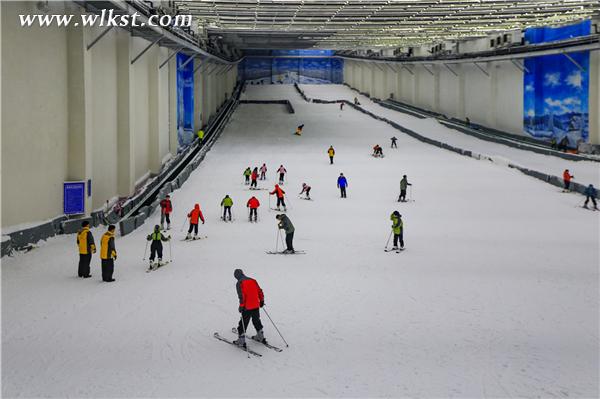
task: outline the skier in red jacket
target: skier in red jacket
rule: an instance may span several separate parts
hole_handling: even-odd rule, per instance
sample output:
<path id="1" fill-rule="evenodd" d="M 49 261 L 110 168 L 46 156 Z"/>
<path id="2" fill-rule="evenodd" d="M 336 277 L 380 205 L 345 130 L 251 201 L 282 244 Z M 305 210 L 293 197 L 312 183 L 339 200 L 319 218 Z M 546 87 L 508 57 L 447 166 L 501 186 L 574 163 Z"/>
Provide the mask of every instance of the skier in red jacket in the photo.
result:
<path id="1" fill-rule="evenodd" d="M 167 230 L 170 229 L 170 213 L 171 215 L 173 209 L 172 205 L 169 194 L 168 196 L 167 194 L 164 200 L 160 201 L 161 213 L 161 230 L 165 230 L 164 225 L 165 219 L 167 223 Z"/>
<path id="2" fill-rule="evenodd" d="M 257 186 L 258 172 L 258 168 L 256 167 L 255 167 L 252 172 L 251 175 L 251 182 L 250 189 L 255 188 L 256 190 Z"/>
<path id="3" fill-rule="evenodd" d="M 286 205 L 284 201 L 284 197 L 285 191 L 282 190 L 278 184 L 275 184 L 274 189 L 270 194 L 270 195 L 274 195 L 274 193 L 277 197 L 277 210 L 281 210 L 280 209 L 281 204 L 284 208 L 284 211 L 286 211 Z"/>
<path id="4" fill-rule="evenodd" d="M 195 204 L 194 208 L 187 216 L 189 219 L 190 224 L 187 236 L 186 235 L 186 240 L 192 239 L 191 235 L 193 229 L 194 231 L 194 239 L 197 239 L 198 233 L 198 224 L 200 219 L 204 225 L 205 221 L 203 215 L 200 209 L 199 204 Z"/>
<path id="5" fill-rule="evenodd" d="M 247 208 L 249 208 L 249 221 L 252 222 L 252 216 L 254 216 L 254 221 L 257 222 L 257 210 L 260 205 L 260 203 L 257 198 L 254 196 L 248 200 L 247 204 Z"/>
<path id="6" fill-rule="evenodd" d="M 239 300 L 239 306 L 238 311 L 242 314 L 237 329 L 239 338 L 233 342 L 242 347 L 246 348 L 245 335 L 250 320 L 251 318 L 258 335 L 251 338 L 260 342 L 267 343 L 263 333 L 263 327 L 260 318 L 260 308 L 264 306 L 264 295 L 262 290 L 257 281 L 244 275 L 241 269 L 234 270 L 234 276 L 237 280 L 236 289 Z"/>

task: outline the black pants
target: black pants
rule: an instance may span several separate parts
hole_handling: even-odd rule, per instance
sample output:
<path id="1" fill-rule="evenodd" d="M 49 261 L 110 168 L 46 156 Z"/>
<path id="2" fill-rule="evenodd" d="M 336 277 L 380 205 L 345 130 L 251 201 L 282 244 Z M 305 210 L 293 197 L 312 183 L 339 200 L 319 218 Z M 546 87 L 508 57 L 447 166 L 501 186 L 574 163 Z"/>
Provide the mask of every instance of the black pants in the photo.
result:
<path id="1" fill-rule="evenodd" d="M 278 197 L 277 200 L 277 207 L 280 207 L 281 204 L 283 207 L 286 207 L 284 200 L 284 197 Z"/>
<path id="2" fill-rule="evenodd" d="M 252 179 L 252 181 L 250 187 L 257 187 L 257 181 L 256 179 Z"/>
<path id="3" fill-rule="evenodd" d="M 328 157 L 330 158 L 330 164 L 333 164 L 333 161 L 334 157 L 332 156 Z"/>
<path id="4" fill-rule="evenodd" d="M 344 198 L 346 198 L 346 187 L 342 186 L 340 186 L 341 197 Z"/>
<path id="5" fill-rule="evenodd" d="M 282 183 L 284 182 L 284 173 L 280 173 L 279 176 L 279 182 Z"/>
<path id="6" fill-rule="evenodd" d="M 305 191 L 306 197 L 306 198 L 310 198 L 310 191 L 311 189 L 310 188 Z"/>
<path id="7" fill-rule="evenodd" d="M 257 208 L 250 208 L 249 218 L 251 221 L 252 217 L 253 215 L 254 217 L 255 222 L 257 219 Z"/>
<path id="8" fill-rule="evenodd" d="M 391 146 L 391 148 L 397 148 L 397 145 L 395 141 L 392 141 Z"/>
<path id="9" fill-rule="evenodd" d="M 255 309 L 242 311 L 240 321 L 238 325 L 238 335 L 242 335 L 247 330 L 250 319 L 252 319 L 252 322 L 257 332 L 263 329 L 263 327 L 260 318 L 260 307 Z"/>
<path id="10" fill-rule="evenodd" d="M 92 255 L 90 254 L 80 254 L 79 260 L 78 275 L 80 277 L 84 277 L 90 275 L 90 264 Z"/>
<path id="11" fill-rule="evenodd" d="M 584 206 L 587 206 L 588 203 L 591 198 L 592 204 L 593 202 L 594 207 L 597 207 L 597 203 L 595 198 L 591 196 L 586 196 L 586 200 L 585 201 Z M 88 269 L 89 271 L 89 266 Z"/>
<path id="12" fill-rule="evenodd" d="M 161 225 L 163 224 L 166 219 L 167 224 L 170 224 L 170 215 L 167 213 L 161 213 Z"/>
<path id="13" fill-rule="evenodd" d="M 114 264 L 114 260 L 112 259 L 102 259 L 101 263 L 102 265 L 102 277 L 103 281 L 108 282 L 113 281 Z"/>
<path id="14" fill-rule="evenodd" d="M 224 208 L 223 219 L 226 220 L 226 216 L 228 213 L 229 217 L 229 221 L 230 220 L 232 219 L 231 212 L 231 207 L 229 206 L 224 206 Z"/>
<path id="15" fill-rule="evenodd" d="M 285 241 L 286 241 L 287 250 L 294 250 L 293 245 L 293 240 L 294 232 L 290 233 L 286 233 Z"/>
<path id="16" fill-rule="evenodd" d="M 245 176 L 245 184 L 249 184 L 250 178 L 250 176 Z"/>
<path id="17" fill-rule="evenodd" d="M 406 199 L 407 190 L 405 189 L 401 189 L 400 195 L 399 197 L 399 201 L 405 201 Z"/>
<path id="18" fill-rule="evenodd" d="M 398 242 L 400 242 L 400 247 L 403 248 L 404 246 L 403 235 L 402 231 L 400 234 L 394 234 L 394 239 L 393 244 L 394 242 L 394 247 L 396 247 L 398 246 Z"/>
<path id="19" fill-rule="evenodd" d="M 155 259 L 156 255 L 158 255 L 158 259 L 162 259 L 163 255 L 163 248 L 162 243 L 161 241 L 153 240 L 150 248 L 151 252 L 149 260 L 152 261 Z"/>
<path id="20" fill-rule="evenodd" d="M 191 234 L 194 229 L 195 236 L 196 235 L 198 234 L 198 225 L 197 223 L 195 224 L 190 223 L 189 229 L 188 230 L 188 234 Z"/>
<path id="21" fill-rule="evenodd" d="M 565 190 L 569 190 L 570 186 L 570 181 L 564 180 L 564 184 Z"/>
<path id="22" fill-rule="evenodd" d="M 260 176 L 260 180 L 265 180 L 266 178 L 266 172 L 261 172 Z"/>

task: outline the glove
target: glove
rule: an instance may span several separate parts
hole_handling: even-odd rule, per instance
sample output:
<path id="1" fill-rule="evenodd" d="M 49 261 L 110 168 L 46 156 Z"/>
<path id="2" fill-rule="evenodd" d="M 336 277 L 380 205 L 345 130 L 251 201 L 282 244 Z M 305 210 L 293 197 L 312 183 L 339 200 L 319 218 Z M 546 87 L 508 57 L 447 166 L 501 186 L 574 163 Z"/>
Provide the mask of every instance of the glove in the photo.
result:
<path id="1" fill-rule="evenodd" d="M 260 306 L 261 308 L 264 307 L 265 304 L 264 301 L 260 301 Z"/>
<path id="2" fill-rule="evenodd" d="M 244 310 L 244 306 L 240 305 L 238 309 L 239 313 L 242 313 Z"/>
<path id="3" fill-rule="evenodd" d="M 202 220 L 202 224 L 205 224 L 204 220 L 203 222 Z"/>

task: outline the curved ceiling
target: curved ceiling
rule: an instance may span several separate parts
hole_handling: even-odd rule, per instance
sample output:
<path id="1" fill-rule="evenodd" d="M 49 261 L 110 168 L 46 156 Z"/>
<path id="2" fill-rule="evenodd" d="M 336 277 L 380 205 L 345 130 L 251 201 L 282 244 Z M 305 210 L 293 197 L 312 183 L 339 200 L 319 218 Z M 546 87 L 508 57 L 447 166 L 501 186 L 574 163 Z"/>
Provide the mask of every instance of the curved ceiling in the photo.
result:
<path id="1" fill-rule="evenodd" d="M 175 2 L 183 12 L 190 12 L 206 30 L 208 34 L 221 36 L 226 43 L 240 49 L 261 48 L 304 48 L 353 49 L 361 47 L 391 47 L 412 46 L 429 43 L 486 36 L 491 33 L 535 26 L 556 24 L 585 19 L 600 12 L 600 0 L 531 0 L 519 1 L 497 0 L 389 0 L 382 1 L 317 0 L 191 0 Z"/>

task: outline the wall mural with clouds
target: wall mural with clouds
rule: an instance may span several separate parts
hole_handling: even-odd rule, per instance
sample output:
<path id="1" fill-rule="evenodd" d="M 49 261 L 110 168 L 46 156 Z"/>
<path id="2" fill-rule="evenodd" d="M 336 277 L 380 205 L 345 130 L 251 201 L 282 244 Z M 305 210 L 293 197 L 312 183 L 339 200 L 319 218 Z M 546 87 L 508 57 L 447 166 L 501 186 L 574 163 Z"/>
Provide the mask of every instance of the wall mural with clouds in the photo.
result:
<path id="1" fill-rule="evenodd" d="M 579 142 L 588 142 L 589 138 L 588 122 L 589 118 L 588 100 L 589 96 L 589 51 L 568 54 L 576 63 L 572 62 L 563 54 L 529 58 L 525 60 L 526 71 L 524 78 L 524 129 L 526 133 L 536 138 L 547 140 L 555 139 L 558 143 L 566 136 L 571 147 L 576 147 Z M 543 27 L 527 29 L 525 33 L 526 41 L 531 44 L 562 40 L 590 34 L 591 22 L 585 21 L 577 24 L 556 28 Z"/>

